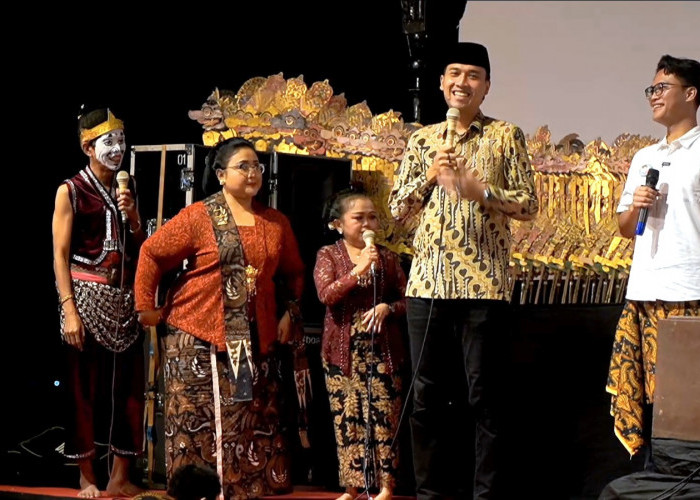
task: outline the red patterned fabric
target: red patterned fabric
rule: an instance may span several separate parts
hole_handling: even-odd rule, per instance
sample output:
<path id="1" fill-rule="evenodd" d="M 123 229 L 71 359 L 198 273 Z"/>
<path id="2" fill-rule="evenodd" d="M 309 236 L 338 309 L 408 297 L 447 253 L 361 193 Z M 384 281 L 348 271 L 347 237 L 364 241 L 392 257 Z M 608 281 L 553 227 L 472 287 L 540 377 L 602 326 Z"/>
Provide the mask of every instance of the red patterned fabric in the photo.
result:
<path id="1" fill-rule="evenodd" d="M 364 287 L 358 285 L 358 279 L 350 274 L 354 266 L 341 239 L 333 245 L 325 246 L 319 250 L 314 271 L 314 278 L 319 299 L 326 306 L 322 343 L 322 358 L 330 364 L 340 367 L 345 375 L 350 375 L 350 334 L 353 315 L 357 311 L 366 311 L 372 309 L 374 291 L 372 286 Z M 392 307 L 393 311 L 386 320 L 382 328 L 380 343 L 382 350 L 382 357 L 388 365 L 388 373 L 393 373 L 403 359 L 405 350 L 401 332 L 399 318 L 405 315 L 406 308 L 405 301 L 406 279 L 397 255 L 388 249 L 378 245 L 380 260 L 377 270 L 377 304 L 385 303 Z"/>
<path id="2" fill-rule="evenodd" d="M 134 286 L 137 311 L 155 309 L 156 290 L 163 274 L 180 266 L 186 258 L 189 264 L 170 289 L 164 322 L 189 333 L 202 340 L 215 344 L 220 351 L 225 349 L 225 338 L 221 272 L 219 265 L 219 254 L 210 217 L 203 203 L 199 202 L 186 207 L 151 236 L 142 247 Z M 255 310 L 261 353 L 268 353 L 271 344 L 277 339 L 276 292 L 273 277 L 281 274 L 290 298 L 300 298 L 303 290 L 303 267 L 296 240 L 287 217 L 275 209 L 255 205 L 255 226 L 238 226 L 247 261 L 260 270 L 256 284 Z"/>
<path id="3" fill-rule="evenodd" d="M 109 189 L 102 185 L 90 168 L 86 167 L 73 177 L 65 181 L 69 194 L 69 198 L 73 211 L 73 224 L 71 230 L 71 266 L 76 264 L 85 269 L 120 269 L 122 257 L 122 245 L 119 240 L 124 233 L 113 189 Z M 130 231 L 126 233 L 125 285 L 130 285 L 138 249 L 138 244 Z M 130 179 L 129 188 L 136 197 L 135 187 Z"/>
<path id="4" fill-rule="evenodd" d="M 69 197 L 73 211 L 75 223 L 71 234 L 71 252 L 91 260 L 101 261 L 104 257 L 105 250 L 104 245 L 105 240 L 116 240 L 119 236 L 119 216 L 115 200 L 110 196 L 105 188 L 99 191 L 100 183 L 87 167 L 66 182 L 69 190 Z"/>
<path id="5" fill-rule="evenodd" d="M 66 392 L 68 396 L 65 402 L 66 419 L 65 423 L 66 439 L 63 455 L 74 460 L 95 456 L 95 442 L 109 442 L 111 451 L 120 456 L 132 456 L 140 454 L 143 448 L 143 366 L 143 350 L 140 342 L 132 337 L 132 345 L 121 352 L 112 352 L 96 341 L 97 332 L 91 331 L 85 314 L 88 304 L 83 307 L 80 303 L 79 283 L 74 282 L 75 301 L 86 330 L 83 351 L 64 343 L 66 366 Z M 119 271 L 123 254 L 118 240 L 122 228 L 115 199 L 95 176 L 90 168 L 86 167 L 66 182 L 74 214 L 71 229 L 71 269 L 80 268 L 87 271 L 99 271 L 106 276 L 111 271 Z M 119 309 L 118 303 L 123 297 L 118 289 L 112 289 L 116 294 L 101 296 L 99 302 L 103 321 L 113 320 L 119 324 L 127 324 L 126 318 L 133 315 L 129 308 Z M 125 271 L 125 296 L 129 293 L 130 281 L 129 277 L 138 253 L 138 244 L 132 234 L 127 231 L 124 261 Z M 121 311 L 114 316 L 104 312 Z M 104 419 L 105 414 L 114 417 Z"/>

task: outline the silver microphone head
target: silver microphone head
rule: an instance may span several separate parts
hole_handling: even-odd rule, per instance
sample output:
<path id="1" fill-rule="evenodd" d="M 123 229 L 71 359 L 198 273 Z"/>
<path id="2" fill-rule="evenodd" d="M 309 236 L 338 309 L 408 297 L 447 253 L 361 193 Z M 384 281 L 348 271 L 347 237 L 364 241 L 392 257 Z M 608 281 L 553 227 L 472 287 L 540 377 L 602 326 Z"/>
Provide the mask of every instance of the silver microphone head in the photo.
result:
<path id="1" fill-rule="evenodd" d="M 446 114 L 446 118 L 448 122 L 452 122 L 451 121 L 455 122 L 459 120 L 460 116 L 460 110 L 457 108 L 453 107 L 449 108 Z"/>
<path id="2" fill-rule="evenodd" d="M 117 173 L 116 179 L 120 190 L 124 190 L 127 189 L 128 185 L 129 177 L 130 177 L 128 172 L 123 170 L 122 170 Z"/>
<path id="3" fill-rule="evenodd" d="M 459 120 L 460 116 L 460 112 L 458 108 L 449 108 L 446 115 L 447 125 L 446 144 L 449 146 L 453 146 L 454 142 L 454 138 L 456 133 L 456 125 Z"/>
<path id="4" fill-rule="evenodd" d="M 128 187 L 129 177 L 130 179 L 129 172 L 122 170 L 117 173 L 116 178 L 120 191 L 126 190 Z M 126 223 L 127 219 L 127 215 L 125 211 L 121 210 L 121 216 L 122 222 Z"/>
<path id="5" fill-rule="evenodd" d="M 362 234 L 362 238 L 364 241 L 366 245 L 374 245 L 375 239 L 375 232 L 371 230 L 365 230 Z"/>

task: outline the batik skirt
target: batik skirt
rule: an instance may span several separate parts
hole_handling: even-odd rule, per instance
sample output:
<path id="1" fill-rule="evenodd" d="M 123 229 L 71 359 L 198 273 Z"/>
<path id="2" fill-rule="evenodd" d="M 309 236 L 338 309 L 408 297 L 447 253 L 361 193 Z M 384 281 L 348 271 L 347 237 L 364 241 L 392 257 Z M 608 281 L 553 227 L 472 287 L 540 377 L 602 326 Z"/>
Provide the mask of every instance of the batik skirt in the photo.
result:
<path id="1" fill-rule="evenodd" d="M 281 389 L 278 365 L 271 355 L 255 362 L 253 378 L 253 397 L 251 401 L 233 401 L 231 366 L 227 352 L 213 352 L 212 345 L 180 330 L 168 325 L 168 334 L 165 338 L 164 374 L 166 399 L 165 416 L 165 439 L 166 473 L 168 480 L 180 466 L 193 463 L 206 466 L 220 473 L 224 497 L 228 499 L 247 499 L 291 491 L 290 459 L 286 443 L 280 432 L 279 393 Z M 213 370 L 212 356 L 216 362 Z M 221 460 L 216 463 L 220 452 Z"/>
<path id="2" fill-rule="evenodd" d="M 341 486 L 354 488 L 377 487 L 387 487 L 393 490 L 398 466 L 398 446 L 397 431 L 401 409 L 401 379 L 397 373 L 387 373 L 387 364 L 382 360 L 380 347 L 376 339 L 373 346 L 370 334 L 353 327 L 351 331 L 351 361 L 350 376 L 345 375 L 339 367 L 324 362 L 326 385 L 330 401 L 330 409 L 333 420 L 339 463 L 339 480 Z"/>
<path id="3" fill-rule="evenodd" d="M 659 320 L 674 316 L 691 316 L 696 317 L 700 315 L 700 301 L 676 302 L 649 302 L 627 301 L 617 325 L 606 389 L 612 396 L 611 413 L 614 418 L 615 433 L 631 455 L 636 454 L 644 443 L 644 427 L 649 424 L 643 421 L 643 406 L 654 402 L 658 328 Z"/>

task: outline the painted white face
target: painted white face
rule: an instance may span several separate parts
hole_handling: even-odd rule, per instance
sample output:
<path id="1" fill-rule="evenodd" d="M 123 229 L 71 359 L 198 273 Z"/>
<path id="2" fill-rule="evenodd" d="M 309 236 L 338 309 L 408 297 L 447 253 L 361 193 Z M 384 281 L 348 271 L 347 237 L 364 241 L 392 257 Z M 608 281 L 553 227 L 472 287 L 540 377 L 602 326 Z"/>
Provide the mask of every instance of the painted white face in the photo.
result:
<path id="1" fill-rule="evenodd" d="M 119 169 L 125 152 L 125 137 L 123 129 L 115 129 L 99 137 L 95 141 L 95 156 L 97 160 L 111 170 L 115 171 Z"/>

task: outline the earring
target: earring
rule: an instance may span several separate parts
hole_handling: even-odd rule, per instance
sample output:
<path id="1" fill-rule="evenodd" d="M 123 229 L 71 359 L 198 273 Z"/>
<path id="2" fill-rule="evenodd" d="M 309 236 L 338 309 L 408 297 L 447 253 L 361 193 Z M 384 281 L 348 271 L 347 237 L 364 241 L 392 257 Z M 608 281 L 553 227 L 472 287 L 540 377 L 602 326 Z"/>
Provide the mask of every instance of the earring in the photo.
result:
<path id="1" fill-rule="evenodd" d="M 225 184 L 225 180 L 223 179 L 219 179 L 219 184 L 223 186 Z"/>
<path id="2" fill-rule="evenodd" d="M 343 234 L 343 229 L 341 228 L 337 228 L 338 233 L 341 235 Z"/>

